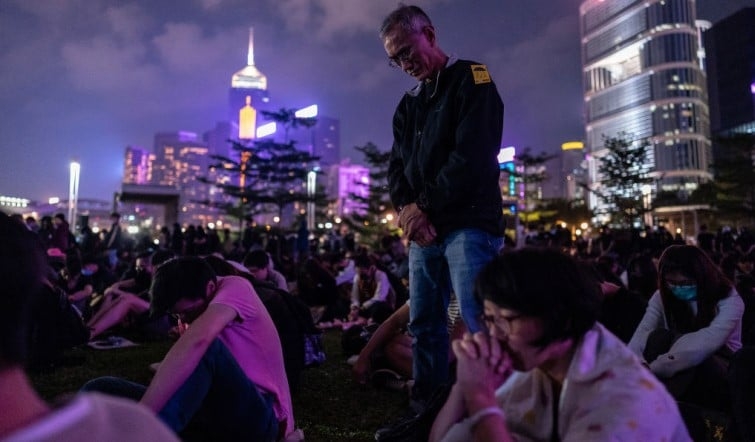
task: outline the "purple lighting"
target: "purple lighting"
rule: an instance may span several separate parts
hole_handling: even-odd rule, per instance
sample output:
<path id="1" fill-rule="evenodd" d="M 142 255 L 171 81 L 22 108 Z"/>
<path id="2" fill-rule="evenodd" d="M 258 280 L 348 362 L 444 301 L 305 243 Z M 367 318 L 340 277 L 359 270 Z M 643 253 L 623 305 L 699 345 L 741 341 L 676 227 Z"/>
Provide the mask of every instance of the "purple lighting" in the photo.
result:
<path id="1" fill-rule="evenodd" d="M 755 95 L 755 83 L 754 81 L 751 85 L 751 93 Z"/>

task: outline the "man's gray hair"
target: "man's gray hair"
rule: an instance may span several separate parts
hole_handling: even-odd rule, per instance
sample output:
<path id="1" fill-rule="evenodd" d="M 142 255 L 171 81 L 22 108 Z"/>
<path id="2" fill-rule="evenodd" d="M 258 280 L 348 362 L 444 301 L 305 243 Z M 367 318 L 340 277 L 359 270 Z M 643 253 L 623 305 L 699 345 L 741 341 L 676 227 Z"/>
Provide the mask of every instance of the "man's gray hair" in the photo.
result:
<path id="1" fill-rule="evenodd" d="M 391 12 L 384 20 L 379 31 L 379 35 L 381 39 L 394 28 L 398 26 L 408 33 L 415 33 L 419 32 L 426 26 L 432 26 L 432 22 L 426 13 L 422 9 L 417 6 L 400 3 L 397 9 Z"/>

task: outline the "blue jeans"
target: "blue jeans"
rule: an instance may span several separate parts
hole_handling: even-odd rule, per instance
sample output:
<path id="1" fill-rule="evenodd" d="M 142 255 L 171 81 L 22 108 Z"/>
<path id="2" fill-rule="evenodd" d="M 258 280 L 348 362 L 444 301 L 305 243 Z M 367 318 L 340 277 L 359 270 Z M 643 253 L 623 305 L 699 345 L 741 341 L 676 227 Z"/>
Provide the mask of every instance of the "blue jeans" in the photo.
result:
<path id="1" fill-rule="evenodd" d="M 158 414 L 161 420 L 177 433 L 182 432 L 191 422 L 191 427 L 216 440 L 246 440 L 275 441 L 278 436 L 278 422 L 273 409 L 273 397 L 260 393 L 255 384 L 249 380 L 225 345 L 216 338 L 210 345 L 194 371 L 169 400 Z M 145 386 L 115 377 L 101 377 L 88 382 L 81 390 L 86 391 L 95 391 L 136 400 L 140 400 L 146 390 Z"/>
<path id="2" fill-rule="evenodd" d="M 452 289 L 460 303 L 462 317 L 469 331 L 473 333 L 482 330 L 479 318 L 482 312 L 482 305 L 474 298 L 474 281 L 481 269 L 497 255 L 503 245 L 503 238 L 490 234 L 478 229 L 460 229 L 451 233 L 441 242 L 422 247 L 413 242 L 409 246 L 410 321 L 409 330 L 413 337 L 413 374 L 415 382 L 412 396 L 419 401 L 425 400 L 441 385 L 449 381 L 449 337 L 447 327 L 447 310 Z"/>

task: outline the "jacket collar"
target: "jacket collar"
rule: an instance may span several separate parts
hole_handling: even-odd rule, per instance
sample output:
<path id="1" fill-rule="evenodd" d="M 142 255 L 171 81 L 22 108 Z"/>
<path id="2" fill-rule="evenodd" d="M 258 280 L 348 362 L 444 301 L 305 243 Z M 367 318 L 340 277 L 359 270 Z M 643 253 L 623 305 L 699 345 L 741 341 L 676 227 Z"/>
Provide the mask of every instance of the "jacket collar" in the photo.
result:
<path id="1" fill-rule="evenodd" d="M 451 54 L 448 59 L 444 69 L 441 69 L 436 75 L 435 81 L 433 82 L 434 86 L 434 90 L 431 96 L 434 96 L 437 91 L 441 72 L 442 72 L 459 60 L 455 54 Z M 413 88 L 407 91 L 407 94 L 413 97 L 417 97 L 419 95 L 426 83 L 420 80 Z"/>

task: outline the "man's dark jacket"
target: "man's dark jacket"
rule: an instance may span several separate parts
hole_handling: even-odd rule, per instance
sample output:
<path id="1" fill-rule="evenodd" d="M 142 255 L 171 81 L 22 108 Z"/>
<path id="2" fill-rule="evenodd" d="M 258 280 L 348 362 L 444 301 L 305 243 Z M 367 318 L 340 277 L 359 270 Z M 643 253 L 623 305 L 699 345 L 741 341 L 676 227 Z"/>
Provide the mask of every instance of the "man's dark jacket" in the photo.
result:
<path id="1" fill-rule="evenodd" d="M 502 201 L 499 180 L 500 171 L 497 158 L 501 145 L 503 118 L 503 103 L 484 65 L 466 60 L 451 60 L 432 82 L 421 84 L 405 94 L 395 112 L 393 120 L 394 143 L 392 148 L 388 178 L 391 201 L 398 210 L 414 201 L 426 213 L 441 239 L 450 232 L 464 228 L 478 228 L 495 235 L 503 235 Z"/>

